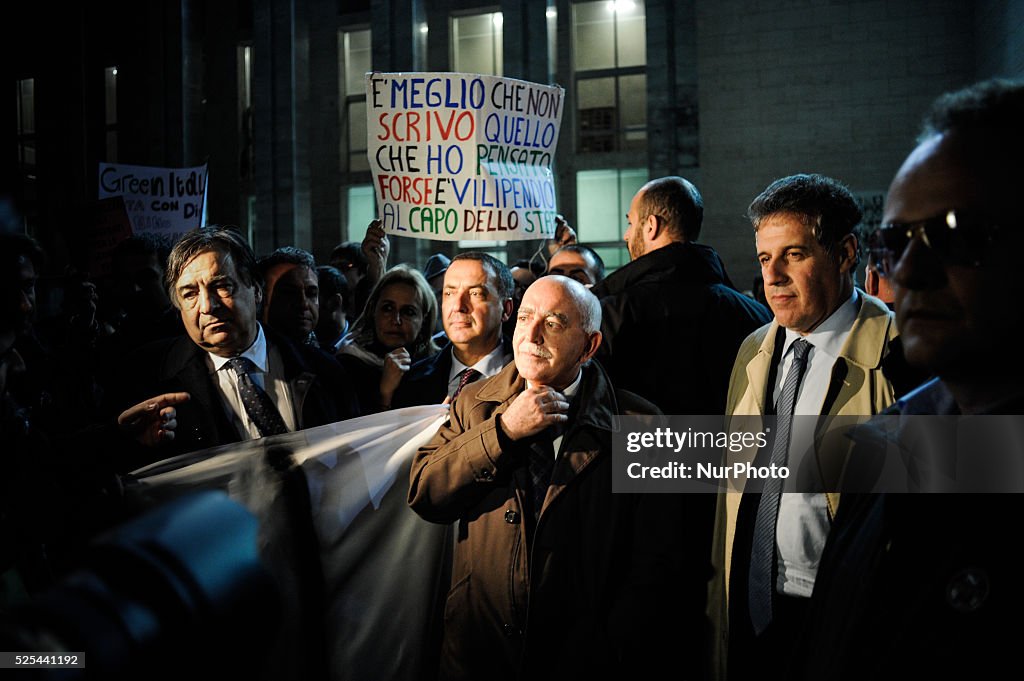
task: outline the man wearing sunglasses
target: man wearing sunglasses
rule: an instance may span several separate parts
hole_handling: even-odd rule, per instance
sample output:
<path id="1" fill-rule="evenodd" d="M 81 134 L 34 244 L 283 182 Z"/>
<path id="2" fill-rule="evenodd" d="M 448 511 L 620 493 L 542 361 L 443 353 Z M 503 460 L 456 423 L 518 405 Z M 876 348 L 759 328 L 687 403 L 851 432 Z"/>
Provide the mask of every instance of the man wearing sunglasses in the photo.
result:
<path id="1" fill-rule="evenodd" d="M 1018 211 L 1024 176 L 1024 82 L 987 81 L 938 98 L 926 119 L 923 134 L 891 183 L 878 240 L 878 261 L 894 285 L 897 318 L 908 362 L 936 376 L 899 400 L 887 413 L 899 415 L 900 428 L 914 417 L 948 416 L 924 421 L 924 433 L 933 435 L 946 425 L 966 426 L 986 418 L 986 428 L 1008 428 L 1018 439 L 1002 437 L 992 448 L 972 441 L 958 449 L 960 472 L 1000 451 L 1015 458 L 997 472 L 1001 479 L 1019 469 L 1020 415 L 998 420 L 991 416 L 1024 414 L 1024 376 L 1018 350 L 1024 333 L 1024 285 L 1019 262 L 1024 230 Z M 823 555 L 805 630 L 790 678 L 996 678 L 1018 664 L 1024 590 L 1013 532 L 1018 526 L 1022 505 L 1020 494 L 888 494 L 847 494 Z M 942 447 L 909 448 L 900 440 L 901 458 L 935 454 Z"/>
<path id="2" fill-rule="evenodd" d="M 752 333 L 741 345 L 732 370 L 726 414 L 732 417 L 775 415 L 777 422 L 764 421 L 774 440 L 758 452 L 747 452 L 756 465 L 807 471 L 797 460 L 811 442 L 818 443 L 834 417 L 873 416 L 895 400 L 894 388 L 882 369 L 897 334 L 892 314 L 883 302 L 854 288 L 853 277 L 860 257 L 855 229 L 863 216 L 849 190 L 835 179 L 815 174 L 799 174 L 775 180 L 752 202 L 747 212 L 755 231 L 755 242 L 767 299 L 776 320 Z M 813 589 L 818 562 L 839 503 L 838 493 L 781 494 L 782 488 L 747 484 L 743 494 L 720 494 L 715 543 L 716 572 L 709 601 L 717 631 L 715 668 L 732 680 L 759 677 L 767 668 L 777 675 L 784 669 Z M 813 476 L 826 491 L 833 474 L 823 465 Z M 795 419 L 794 415 L 821 416 L 819 420 Z"/>

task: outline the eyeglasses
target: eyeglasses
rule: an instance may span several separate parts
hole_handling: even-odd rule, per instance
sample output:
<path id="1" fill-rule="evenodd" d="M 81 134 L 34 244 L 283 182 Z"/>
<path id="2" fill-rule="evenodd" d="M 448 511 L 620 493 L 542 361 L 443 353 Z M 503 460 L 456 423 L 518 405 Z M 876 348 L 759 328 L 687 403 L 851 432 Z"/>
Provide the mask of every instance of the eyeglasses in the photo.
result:
<path id="1" fill-rule="evenodd" d="M 892 222 L 883 224 L 868 240 L 869 255 L 881 276 L 890 276 L 898 262 L 913 239 L 920 236 L 922 242 L 942 259 L 944 263 L 976 267 L 981 265 L 988 246 L 1000 228 L 982 217 L 957 210 L 951 210 L 941 215 L 918 221 L 905 223 Z"/>

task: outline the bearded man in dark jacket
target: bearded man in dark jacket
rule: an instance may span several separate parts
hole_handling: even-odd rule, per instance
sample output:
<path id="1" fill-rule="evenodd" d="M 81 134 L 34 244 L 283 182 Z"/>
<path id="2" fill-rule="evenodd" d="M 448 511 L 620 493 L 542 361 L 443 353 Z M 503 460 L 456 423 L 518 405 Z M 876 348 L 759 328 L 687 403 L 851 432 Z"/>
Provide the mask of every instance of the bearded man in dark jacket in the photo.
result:
<path id="1" fill-rule="evenodd" d="M 703 199 L 695 186 L 684 178 L 673 176 L 648 181 L 634 196 L 627 217 L 629 225 L 624 237 L 632 260 L 591 290 L 601 301 L 603 342 L 596 355 L 616 386 L 652 400 L 665 414 L 724 414 L 730 371 L 740 344 L 748 334 L 772 320 L 767 308 L 735 290 L 717 253 L 711 247 L 697 243 L 703 216 Z"/>

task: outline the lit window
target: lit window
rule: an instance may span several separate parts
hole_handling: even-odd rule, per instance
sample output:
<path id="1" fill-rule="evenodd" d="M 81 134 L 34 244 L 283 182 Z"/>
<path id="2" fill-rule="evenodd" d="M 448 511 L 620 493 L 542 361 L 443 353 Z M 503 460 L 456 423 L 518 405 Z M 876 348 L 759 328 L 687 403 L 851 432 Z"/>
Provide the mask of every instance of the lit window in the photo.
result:
<path id="1" fill-rule="evenodd" d="M 636 168 L 632 169 L 612 169 L 581 171 L 576 174 L 577 208 L 577 220 L 574 226 L 581 242 L 593 247 L 602 257 L 609 272 L 629 261 L 628 251 L 623 240 L 626 228 L 625 216 L 636 191 L 648 181 L 647 169 Z"/>
<path id="2" fill-rule="evenodd" d="M 603 0 L 599 2 L 581 2 L 573 5 L 573 46 L 578 124 L 577 148 L 582 154 L 645 149 L 647 144 L 646 121 L 646 73 L 645 8 L 643 3 L 630 0 Z"/>
<path id="3" fill-rule="evenodd" d="M 104 69 L 105 136 L 106 162 L 117 162 L 118 123 L 117 102 L 117 67 L 109 67 Z"/>
<path id="4" fill-rule="evenodd" d="M 257 201 L 255 193 L 255 151 L 253 91 L 253 47 L 246 43 L 239 43 L 236 48 L 237 120 L 238 130 L 238 170 L 240 182 L 239 209 L 245 223 L 241 226 L 246 233 L 250 243 L 254 243 L 256 231 Z"/>
<path id="5" fill-rule="evenodd" d="M 252 61 L 253 57 L 251 45 L 241 44 L 237 49 L 238 122 L 239 128 L 239 177 L 244 182 L 251 182 L 254 178 L 255 151 L 254 142 L 254 115 L 252 97 Z"/>
<path id="6" fill-rule="evenodd" d="M 451 33 L 451 55 L 454 71 L 458 72 L 477 73 L 501 76 L 503 67 L 502 35 L 503 15 L 499 12 L 453 17 Z"/>
<path id="7" fill-rule="evenodd" d="M 364 81 L 365 73 L 371 70 L 371 30 L 366 30 L 343 32 L 343 62 L 345 77 L 345 94 L 352 95 L 362 93 L 365 88 Z"/>
<path id="8" fill-rule="evenodd" d="M 574 50 L 575 66 L 576 71 L 612 68 L 616 67 L 615 58 L 615 14 L 607 10 L 607 2 L 586 2 L 573 5 Z"/>
<path id="9" fill-rule="evenodd" d="M 546 10 L 547 42 L 548 58 L 548 70 L 549 82 L 554 83 L 557 79 L 557 10 L 553 5 L 549 4 Z"/>
<path id="10" fill-rule="evenodd" d="M 371 30 L 367 30 L 341 31 L 339 43 L 341 82 L 341 100 L 343 104 L 341 111 L 341 147 L 342 169 L 350 172 L 369 171 L 367 156 L 366 100 L 365 91 L 365 74 L 372 70 L 372 49 Z"/>
<path id="11" fill-rule="evenodd" d="M 377 215 L 373 185 L 353 185 L 345 188 L 347 238 L 353 240 L 361 240 L 365 235 L 367 226 Z"/>

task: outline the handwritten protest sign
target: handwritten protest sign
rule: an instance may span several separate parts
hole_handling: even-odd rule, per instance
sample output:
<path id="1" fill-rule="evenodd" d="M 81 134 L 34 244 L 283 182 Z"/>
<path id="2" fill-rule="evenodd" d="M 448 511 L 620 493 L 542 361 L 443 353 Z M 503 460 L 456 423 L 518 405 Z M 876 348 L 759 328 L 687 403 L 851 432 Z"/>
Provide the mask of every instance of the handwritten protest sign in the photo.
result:
<path id="1" fill-rule="evenodd" d="M 160 243 L 169 246 L 178 240 L 183 233 L 205 224 L 205 205 L 207 182 L 207 165 L 180 169 L 105 163 L 99 163 L 99 199 L 121 195 L 135 235 L 147 234 Z"/>
<path id="2" fill-rule="evenodd" d="M 563 88 L 492 76 L 454 73 L 367 73 L 368 154 L 381 218 L 386 233 L 437 240 L 518 240 L 551 238 L 555 231 L 556 201 L 552 165 L 559 132 L 564 92 Z"/>

